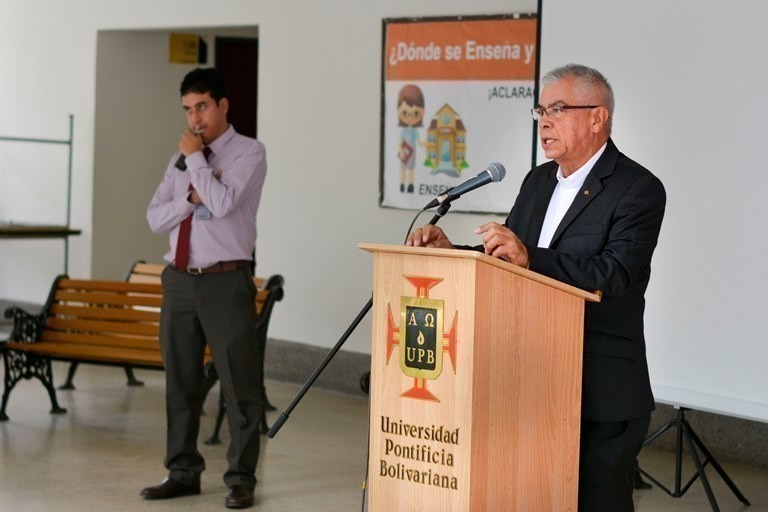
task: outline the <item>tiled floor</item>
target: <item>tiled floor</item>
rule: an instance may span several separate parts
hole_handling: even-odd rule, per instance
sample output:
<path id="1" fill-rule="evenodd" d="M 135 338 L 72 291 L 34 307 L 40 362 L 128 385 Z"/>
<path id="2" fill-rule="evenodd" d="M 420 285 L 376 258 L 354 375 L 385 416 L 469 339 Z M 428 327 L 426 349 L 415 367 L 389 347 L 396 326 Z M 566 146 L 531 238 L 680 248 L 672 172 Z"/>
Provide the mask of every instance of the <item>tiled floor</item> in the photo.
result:
<path id="1" fill-rule="evenodd" d="M 164 431 L 163 376 L 160 372 L 140 371 L 136 374 L 147 383 L 143 388 L 128 388 L 121 369 L 81 365 L 76 381 L 77 391 L 59 391 L 59 402 L 70 411 L 63 415 L 50 415 L 47 395 L 37 381 L 23 381 L 13 393 L 8 409 L 10 421 L 0 424 L 0 510 L 14 512 L 153 511 L 224 510 L 225 487 L 220 478 L 225 467 L 225 445 L 200 446 L 209 467 L 203 476 L 202 495 L 161 502 L 144 501 L 138 495 L 140 488 L 157 483 L 163 478 Z M 259 464 L 255 510 L 264 512 L 353 511 L 361 509 L 366 454 L 367 404 L 365 397 L 343 395 L 314 389 L 307 394 L 275 439 L 263 439 L 262 457 Z M 743 507 L 712 470 L 708 470 L 721 511 L 768 511 L 768 471 L 725 463 L 726 470 L 750 501 L 752 507 Z M 695 482 L 684 498 L 671 498 L 656 488 L 636 493 L 637 511 L 711 511 L 700 482 Z M 673 454 L 646 448 L 641 455 L 641 465 L 653 475 L 673 485 Z M 298 390 L 298 386 L 268 381 L 269 399 L 283 411 Z M 203 436 L 212 432 L 217 396 L 211 396 L 206 408 L 208 415 L 203 418 Z M 53 369 L 60 382 L 66 367 L 59 363 Z"/>

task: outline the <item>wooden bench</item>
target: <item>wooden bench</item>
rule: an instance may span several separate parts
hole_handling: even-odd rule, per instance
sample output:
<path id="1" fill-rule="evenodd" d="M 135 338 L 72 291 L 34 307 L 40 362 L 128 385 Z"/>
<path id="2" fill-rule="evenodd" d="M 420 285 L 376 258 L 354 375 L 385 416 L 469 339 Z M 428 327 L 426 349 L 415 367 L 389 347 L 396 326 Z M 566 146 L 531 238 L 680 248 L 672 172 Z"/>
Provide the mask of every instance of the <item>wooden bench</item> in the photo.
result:
<path id="1" fill-rule="evenodd" d="M 41 314 L 33 315 L 17 307 L 8 308 L 5 312 L 6 318 L 13 318 L 14 326 L 9 341 L 1 345 L 5 366 L 5 385 L 0 412 L 0 420 L 7 420 L 6 409 L 10 393 L 20 380 L 38 378 L 47 390 L 52 404 L 52 413 L 66 412 L 57 402 L 51 367 L 52 360 L 153 369 L 163 369 L 158 339 L 159 311 L 162 301 L 162 289 L 159 283 L 159 274 L 165 266 L 137 263 L 130 272 L 137 275 L 128 282 L 118 281 L 75 280 L 59 275 L 54 284 Z M 260 286 L 256 301 L 259 350 L 263 366 L 268 324 L 274 304 L 283 297 L 283 276 L 275 275 L 268 279 L 256 281 Z M 207 363 L 205 389 L 209 391 L 216 381 L 215 368 Z M 210 441 L 217 442 L 221 420 L 217 418 L 217 429 Z M 224 406 L 221 398 L 219 416 L 223 420 Z M 266 417 L 262 416 L 262 429 L 266 430 Z M 69 382 L 74 375 L 74 370 L 70 368 Z"/>
<path id="2" fill-rule="evenodd" d="M 162 301 L 161 285 L 153 284 L 128 283 L 116 281 L 74 280 L 60 275 L 55 280 L 42 312 L 34 316 L 17 307 L 6 308 L 5 317 L 15 320 L 9 341 L 2 345 L 5 367 L 5 384 L 0 413 L 0 420 L 7 420 L 6 409 L 10 393 L 20 380 L 38 378 L 47 390 L 52 404 L 52 413 L 63 413 L 67 410 L 59 406 L 54 389 L 51 360 L 73 361 L 113 365 L 129 365 L 142 368 L 163 369 L 158 338 L 159 311 Z"/>

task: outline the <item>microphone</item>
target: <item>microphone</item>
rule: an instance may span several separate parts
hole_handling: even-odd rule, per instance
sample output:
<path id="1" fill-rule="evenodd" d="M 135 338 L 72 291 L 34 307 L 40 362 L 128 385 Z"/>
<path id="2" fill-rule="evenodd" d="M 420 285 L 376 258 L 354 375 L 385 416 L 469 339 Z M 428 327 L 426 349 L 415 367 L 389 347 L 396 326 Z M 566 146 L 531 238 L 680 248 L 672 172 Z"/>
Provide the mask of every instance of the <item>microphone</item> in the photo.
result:
<path id="1" fill-rule="evenodd" d="M 185 161 L 186 158 L 184 154 L 181 154 L 177 160 L 175 166 L 178 170 L 182 171 L 186 171 L 187 167 Z M 203 129 L 199 129 L 192 130 L 192 133 L 196 135 L 201 135 L 204 131 Z"/>
<path id="2" fill-rule="evenodd" d="M 484 170 L 474 177 L 455 187 L 452 187 L 442 194 L 438 196 L 425 206 L 423 210 L 426 210 L 442 204 L 446 202 L 450 202 L 458 198 L 465 193 L 469 192 L 492 182 L 499 182 L 505 177 L 506 171 L 503 165 L 497 162 L 493 162 Z"/>

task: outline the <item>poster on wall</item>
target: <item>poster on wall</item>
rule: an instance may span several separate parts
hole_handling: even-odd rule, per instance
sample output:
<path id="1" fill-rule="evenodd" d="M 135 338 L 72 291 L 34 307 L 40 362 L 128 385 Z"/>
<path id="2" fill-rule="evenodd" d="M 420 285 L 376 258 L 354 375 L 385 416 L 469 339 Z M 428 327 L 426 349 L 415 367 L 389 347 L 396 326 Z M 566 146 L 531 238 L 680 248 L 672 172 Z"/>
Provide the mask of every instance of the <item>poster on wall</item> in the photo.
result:
<path id="1" fill-rule="evenodd" d="M 484 171 L 491 163 L 498 162 L 507 170 L 503 182 L 490 184 L 465 195 L 453 203 L 453 211 L 506 213 L 511 206 L 522 179 L 531 167 L 533 136 L 530 110 L 534 105 L 537 23 L 536 14 L 516 14 L 500 16 L 427 19 L 385 19 L 382 70 L 382 127 L 380 173 L 380 202 L 381 206 L 408 209 L 421 209 L 435 197 Z"/>

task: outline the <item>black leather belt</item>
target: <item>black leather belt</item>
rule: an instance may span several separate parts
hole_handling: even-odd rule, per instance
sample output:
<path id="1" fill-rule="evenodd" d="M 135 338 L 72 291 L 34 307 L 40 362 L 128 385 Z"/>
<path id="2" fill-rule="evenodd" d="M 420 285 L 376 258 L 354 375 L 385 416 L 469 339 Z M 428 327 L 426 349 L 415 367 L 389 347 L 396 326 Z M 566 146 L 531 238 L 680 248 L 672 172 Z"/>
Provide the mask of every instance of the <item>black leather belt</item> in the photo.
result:
<path id="1" fill-rule="evenodd" d="M 232 261 L 228 261 L 218 262 L 206 268 L 197 268 L 189 267 L 186 269 L 181 269 L 172 264 L 170 266 L 178 271 L 187 273 L 193 275 L 199 275 L 211 273 L 230 272 L 242 269 L 250 266 L 252 262 L 249 260 L 236 260 Z"/>

